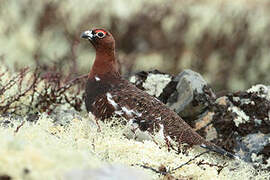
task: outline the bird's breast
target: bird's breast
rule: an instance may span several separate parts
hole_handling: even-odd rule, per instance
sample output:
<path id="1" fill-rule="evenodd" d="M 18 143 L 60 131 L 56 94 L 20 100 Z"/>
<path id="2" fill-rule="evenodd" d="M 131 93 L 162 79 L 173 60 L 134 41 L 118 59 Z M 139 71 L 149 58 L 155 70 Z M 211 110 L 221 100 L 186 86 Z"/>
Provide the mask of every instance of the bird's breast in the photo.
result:
<path id="1" fill-rule="evenodd" d="M 100 80 L 100 77 L 96 76 L 95 77 L 87 80 L 85 91 L 85 100 L 86 108 L 88 112 L 92 112 L 93 114 L 93 108 L 94 106 L 98 106 L 98 102 L 99 104 L 102 100 L 102 95 L 103 95 L 108 91 L 111 89 L 111 85 L 107 83 Z"/>

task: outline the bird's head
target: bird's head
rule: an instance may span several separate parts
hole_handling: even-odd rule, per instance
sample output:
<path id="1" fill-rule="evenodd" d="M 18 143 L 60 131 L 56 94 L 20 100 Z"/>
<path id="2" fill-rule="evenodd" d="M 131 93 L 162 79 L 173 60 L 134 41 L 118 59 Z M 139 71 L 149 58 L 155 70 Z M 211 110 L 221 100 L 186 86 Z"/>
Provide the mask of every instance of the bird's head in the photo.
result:
<path id="1" fill-rule="evenodd" d="M 104 29 L 91 29 L 93 30 L 88 30 L 84 32 L 81 34 L 81 38 L 88 39 L 95 48 L 97 50 L 114 50 L 115 46 L 115 41 L 113 37 L 109 32 Z"/>
<path id="2" fill-rule="evenodd" d="M 100 78 L 101 78 L 105 76 L 111 77 L 115 77 L 119 78 L 120 77 L 119 66 L 117 61 L 115 57 L 115 41 L 111 33 L 110 33 L 104 29 L 91 29 L 93 30 L 88 30 L 84 32 L 81 34 L 81 38 L 88 39 L 94 47 L 96 50 L 96 57 L 90 73 L 89 76 L 90 79 L 94 79 L 96 75 Z"/>

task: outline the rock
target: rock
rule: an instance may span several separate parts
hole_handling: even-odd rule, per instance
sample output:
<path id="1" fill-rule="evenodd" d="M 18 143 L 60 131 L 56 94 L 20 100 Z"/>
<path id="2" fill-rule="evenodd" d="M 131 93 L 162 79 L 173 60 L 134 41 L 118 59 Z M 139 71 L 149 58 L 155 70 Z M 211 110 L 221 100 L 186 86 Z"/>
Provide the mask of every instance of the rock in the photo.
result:
<path id="1" fill-rule="evenodd" d="M 235 153 L 246 161 L 253 163 L 254 167 L 270 170 L 270 86 L 266 86 L 261 84 L 255 86 L 245 91 L 241 91 L 233 93 L 228 93 L 217 99 L 214 93 L 207 85 L 206 81 L 197 73 L 190 70 L 186 70 L 174 77 L 157 71 L 144 72 L 138 73 L 131 78 L 132 82 L 139 88 L 145 90 L 156 97 L 175 111 L 187 122 L 196 129 L 199 134 L 209 140 L 213 140 L 217 144 L 221 146 L 225 149 Z M 154 81 L 149 82 L 154 76 L 156 77 Z M 160 77 L 162 84 L 158 85 Z"/>
<path id="2" fill-rule="evenodd" d="M 122 165 L 108 165 L 103 167 L 95 169 L 76 170 L 72 170 L 67 173 L 66 174 L 64 179 L 67 180 L 85 180 L 89 179 L 94 180 L 127 180 L 125 179 L 134 180 L 150 180 L 150 177 L 147 175 L 141 170 L 124 166 Z"/>
<path id="3" fill-rule="evenodd" d="M 249 162 L 251 162 L 253 161 L 252 157 L 254 153 L 257 157 L 257 155 L 261 154 L 261 153 L 265 147 L 265 146 L 270 145 L 270 134 L 264 134 L 260 132 L 257 132 L 259 133 L 249 134 L 243 137 L 238 137 L 236 142 L 237 142 L 235 149 L 235 152 L 237 152 L 237 154 L 245 160 Z"/>
<path id="4" fill-rule="evenodd" d="M 217 138 L 218 136 L 216 129 L 213 126 L 212 122 L 214 113 L 212 112 L 208 112 L 203 114 L 202 114 L 200 118 L 199 119 L 195 121 L 194 128 L 198 133 L 206 139 L 206 140 L 211 141 Z"/>
<path id="5" fill-rule="evenodd" d="M 163 102 L 165 102 L 168 100 L 164 97 L 162 97 L 166 90 L 166 87 L 172 82 L 173 78 L 173 76 L 161 72 L 157 70 L 153 70 L 155 71 L 148 71 L 150 72 L 142 71 L 137 73 L 129 78 L 129 81 L 134 84 L 138 88 L 145 91 L 149 94 L 156 97 L 157 98 Z M 174 87 L 170 88 L 173 90 L 176 88 Z"/>
<path id="6" fill-rule="evenodd" d="M 197 119 L 198 116 L 203 113 L 206 112 L 208 104 L 211 100 L 209 99 L 215 99 L 215 95 L 212 90 L 208 87 L 206 82 L 199 73 L 189 70 L 185 70 L 181 73 L 175 77 L 168 74 L 162 73 L 156 70 L 147 72 L 143 71 L 136 74 L 130 77 L 130 81 L 134 84 L 139 88 L 145 91 L 154 96 L 164 103 L 180 115 L 182 118 L 192 120 Z"/>
<path id="7" fill-rule="evenodd" d="M 233 151 L 239 156 L 246 161 L 251 162 L 257 167 L 270 169 L 269 163 L 270 161 L 270 95 L 270 87 L 263 85 L 257 85 L 245 91 L 241 91 L 234 93 L 230 93 L 223 97 L 217 99 L 216 104 L 210 109 L 214 109 L 213 122 L 213 127 L 217 130 L 218 134 L 218 141 L 223 143 L 223 148 Z"/>
<path id="8" fill-rule="evenodd" d="M 209 140 L 214 140 L 214 142 L 222 146 L 223 148 L 235 153 L 243 159 L 253 163 L 254 167 L 264 168 L 270 171 L 270 119 L 270 86 L 266 86 L 261 84 L 255 86 L 245 91 L 241 91 L 234 93 L 229 93 L 224 96 L 217 99 L 214 93 L 207 85 L 206 81 L 197 73 L 190 70 L 186 70 L 174 77 L 157 71 L 143 72 L 138 73 L 131 78 L 132 82 L 139 88 L 145 90 L 152 95 L 156 97 L 175 111 L 192 126 L 196 129 L 198 133 Z M 161 82 L 158 86 L 159 80 L 159 78 Z"/>
<path id="9" fill-rule="evenodd" d="M 177 112 L 182 118 L 189 118 L 195 119 L 201 114 L 206 111 L 208 104 L 208 100 L 209 98 L 214 99 L 215 95 L 211 89 L 207 86 L 207 82 L 204 80 L 200 74 L 190 70 L 184 70 L 184 71 L 175 77 L 173 80 L 177 82 L 176 91 L 173 92 L 168 99 L 167 104 L 170 108 Z"/>

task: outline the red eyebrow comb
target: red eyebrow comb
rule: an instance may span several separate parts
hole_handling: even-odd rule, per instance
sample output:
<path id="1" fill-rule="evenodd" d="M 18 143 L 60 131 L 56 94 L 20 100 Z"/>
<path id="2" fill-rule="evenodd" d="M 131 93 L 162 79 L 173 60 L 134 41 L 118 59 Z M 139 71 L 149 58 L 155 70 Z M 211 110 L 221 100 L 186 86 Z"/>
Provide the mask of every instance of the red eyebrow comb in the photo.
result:
<path id="1" fill-rule="evenodd" d="M 99 29 L 98 30 L 94 30 L 95 33 L 97 33 L 101 32 L 105 34 L 107 34 L 106 31 Z"/>

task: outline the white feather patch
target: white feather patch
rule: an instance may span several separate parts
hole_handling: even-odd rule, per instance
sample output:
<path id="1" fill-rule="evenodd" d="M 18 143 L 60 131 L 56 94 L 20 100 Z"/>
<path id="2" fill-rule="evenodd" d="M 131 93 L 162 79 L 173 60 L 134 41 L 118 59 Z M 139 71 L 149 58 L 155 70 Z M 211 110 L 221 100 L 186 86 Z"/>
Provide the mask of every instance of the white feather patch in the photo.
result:
<path id="1" fill-rule="evenodd" d="M 107 99 L 110 104 L 116 109 L 118 108 L 118 104 L 112 99 L 112 95 L 110 93 L 106 93 Z"/>
<path id="2" fill-rule="evenodd" d="M 95 76 L 95 80 L 98 81 L 100 81 L 100 78 L 97 76 Z"/>

